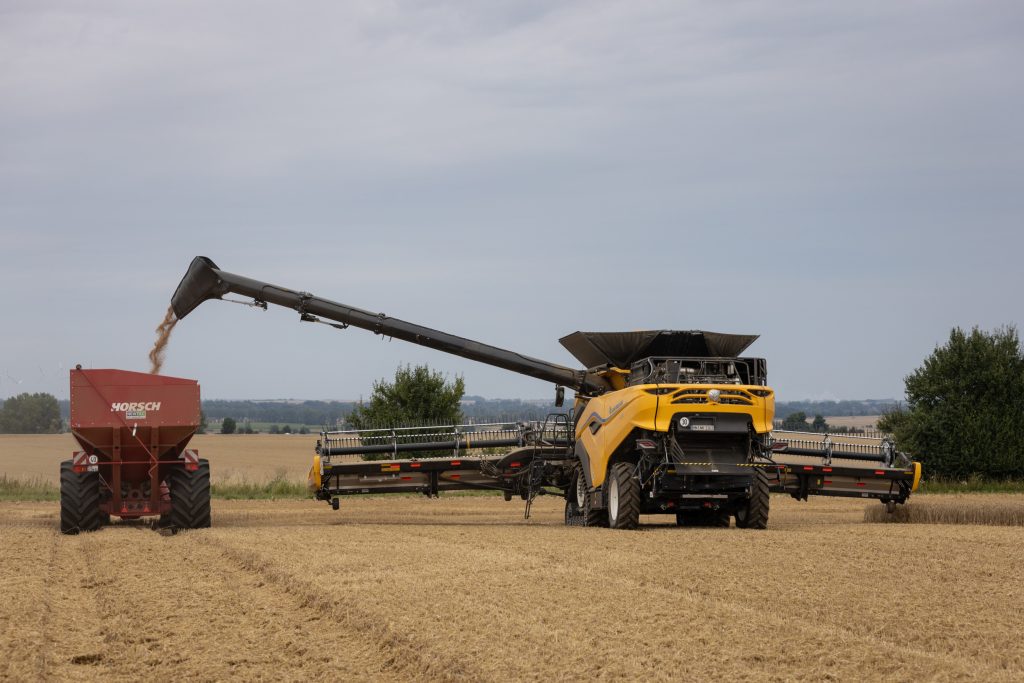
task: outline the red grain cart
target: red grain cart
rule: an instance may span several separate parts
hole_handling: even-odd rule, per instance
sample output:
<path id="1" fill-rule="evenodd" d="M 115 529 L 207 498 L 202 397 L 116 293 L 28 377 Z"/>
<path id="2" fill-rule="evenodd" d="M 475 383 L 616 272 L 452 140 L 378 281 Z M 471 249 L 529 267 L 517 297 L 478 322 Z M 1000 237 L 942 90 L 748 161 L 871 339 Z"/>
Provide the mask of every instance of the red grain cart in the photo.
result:
<path id="1" fill-rule="evenodd" d="M 210 527 L 210 472 L 208 460 L 198 458 L 197 450 L 185 448 L 200 424 L 200 392 L 198 382 L 194 380 L 120 370 L 83 370 L 79 367 L 70 372 L 71 430 L 82 450 L 74 452 L 72 459 L 61 462 L 61 532 L 66 533 L 95 530 L 115 516 L 128 519 L 159 514 L 161 526 L 177 528 Z"/>

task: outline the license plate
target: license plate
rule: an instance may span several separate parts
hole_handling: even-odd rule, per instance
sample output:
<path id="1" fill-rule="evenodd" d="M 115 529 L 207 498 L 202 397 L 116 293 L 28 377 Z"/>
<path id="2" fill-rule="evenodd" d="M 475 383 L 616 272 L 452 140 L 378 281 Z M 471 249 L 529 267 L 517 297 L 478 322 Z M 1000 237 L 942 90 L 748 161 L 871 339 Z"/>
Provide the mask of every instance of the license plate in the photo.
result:
<path id="1" fill-rule="evenodd" d="M 714 431 L 716 427 L 712 424 L 691 424 L 691 431 Z"/>

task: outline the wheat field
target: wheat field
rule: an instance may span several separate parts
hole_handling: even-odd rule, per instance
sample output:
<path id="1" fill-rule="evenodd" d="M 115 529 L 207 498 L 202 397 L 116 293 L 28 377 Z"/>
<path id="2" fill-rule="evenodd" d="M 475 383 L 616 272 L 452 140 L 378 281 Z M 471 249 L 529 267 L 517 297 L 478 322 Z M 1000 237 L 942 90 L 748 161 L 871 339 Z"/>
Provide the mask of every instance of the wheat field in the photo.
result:
<path id="1" fill-rule="evenodd" d="M 300 680 L 309 679 L 498 681 L 503 680 L 1022 680 L 1024 651 L 1018 638 L 1024 624 L 1024 531 L 1009 527 L 865 524 L 862 500 L 815 500 L 805 504 L 775 495 L 769 530 L 675 528 L 654 516 L 636 533 L 562 526 L 560 500 L 540 499 L 526 522 L 520 505 L 492 497 L 383 497 L 344 499 L 340 512 L 313 501 L 214 501 L 214 528 L 163 536 L 141 524 L 122 523 L 80 536 L 59 536 L 55 503 L 0 503 L 0 679 Z"/>

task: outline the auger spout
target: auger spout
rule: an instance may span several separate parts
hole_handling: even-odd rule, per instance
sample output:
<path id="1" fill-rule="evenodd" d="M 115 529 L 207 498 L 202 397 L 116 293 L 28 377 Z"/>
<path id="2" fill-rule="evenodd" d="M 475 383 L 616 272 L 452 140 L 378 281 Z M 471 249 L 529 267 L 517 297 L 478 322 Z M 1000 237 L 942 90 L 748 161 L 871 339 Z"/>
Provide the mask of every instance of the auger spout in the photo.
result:
<path id="1" fill-rule="evenodd" d="M 311 321 L 330 320 L 345 326 L 351 326 L 516 372 L 567 387 L 585 394 L 603 393 L 609 389 L 607 382 L 598 375 L 556 364 L 391 317 L 381 313 L 374 313 L 319 297 L 309 293 L 293 290 L 220 270 L 210 258 L 196 256 L 172 297 L 171 305 L 178 319 L 184 318 L 204 301 L 221 298 L 228 292 L 251 298 L 259 304 L 274 304 L 298 311 L 302 320 Z"/>

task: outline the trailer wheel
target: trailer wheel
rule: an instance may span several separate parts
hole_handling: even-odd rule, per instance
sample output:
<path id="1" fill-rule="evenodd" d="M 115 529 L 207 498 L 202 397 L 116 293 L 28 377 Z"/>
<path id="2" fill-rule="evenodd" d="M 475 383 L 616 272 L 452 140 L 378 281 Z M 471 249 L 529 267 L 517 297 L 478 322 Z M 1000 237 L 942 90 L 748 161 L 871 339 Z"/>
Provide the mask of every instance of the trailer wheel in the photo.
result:
<path id="1" fill-rule="evenodd" d="M 609 527 L 615 529 L 635 529 L 639 524 L 641 493 L 639 480 L 634 476 L 634 466 L 627 462 L 620 462 L 612 465 L 608 473 L 606 485 L 607 522 Z"/>
<path id="2" fill-rule="evenodd" d="M 679 527 L 699 527 L 728 528 L 730 524 L 730 516 L 728 512 L 721 511 L 702 510 L 696 511 L 677 512 L 676 516 L 676 522 Z"/>
<path id="3" fill-rule="evenodd" d="M 767 475 L 762 468 L 757 468 L 752 481 L 750 496 L 735 513 L 737 528 L 765 529 L 768 523 L 770 499 L 769 492 L 769 485 Z"/>
<path id="4" fill-rule="evenodd" d="M 82 531 L 94 531 L 100 528 L 103 518 L 99 507 L 101 500 L 100 480 L 98 472 L 75 473 L 71 459 L 61 462 L 60 471 L 60 501 L 61 505 L 60 522 L 60 531 L 64 534 L 76 534 Z"/>
<path id="5" fill-rule="evenodd" d="M 210 485 L 210 469 L 208 459 L 198 459 L 198 469 L 190 471 L 182 467 L 174 467 L 167 479 L 172 508 L 170 514 L 161 518 L 161 526 L 183 529 L 207 528 L 211 526 Z"/>

